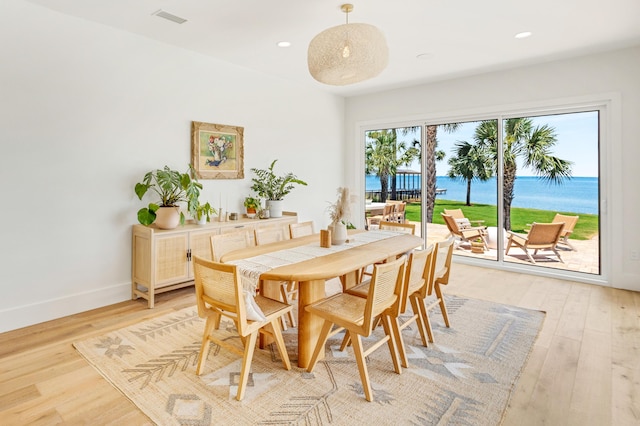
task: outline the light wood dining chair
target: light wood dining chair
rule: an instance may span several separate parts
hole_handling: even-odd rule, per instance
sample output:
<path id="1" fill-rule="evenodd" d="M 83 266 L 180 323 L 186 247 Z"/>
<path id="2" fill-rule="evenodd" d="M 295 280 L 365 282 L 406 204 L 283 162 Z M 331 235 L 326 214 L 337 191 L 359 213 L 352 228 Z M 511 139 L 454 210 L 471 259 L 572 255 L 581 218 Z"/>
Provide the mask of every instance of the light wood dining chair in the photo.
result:
<path id="1" fill-rule="evenodd" d="M 366 218 L 367 222 L 367 229 L 374 229 L 371 227 L 377 227 L 381 221 L 386 221 L 390 222 L 393 221 L 395 209 L 395 203 L 386 203 L 383 208 L 383 214 L 370 216 Z"/>
<path id="2" fill-rule="evenodd" d="M 373 395 L 366 363 L 367 356 L 385 343 L 387 343 L 396 373 L 401 374 L 401 366 L 397 351 L 397 343 L 391 327 L 391 319 L 402 297 L 403 281 L 406 257 L 380 265 L 375 265 L 367 299 L 345 293 L 338 294 L 305 307 L 308 312 L 323 319 L 322 328 L 307 370 L 312 373 L 321 354 L 324 350 L 328 338 L 344 330 L 348 332 L 352 340 L 353 348 L 366 400 L 373 401 Z M 371 336 L 374 323 L 379 316 L 385 331 L 384 336 L 366 349 L 363 346 L 362 339 Z"/>
<path id="3" fill-rule="evenodd" d="M 441 312 L 446 327 L 451 327 L 441 285 L 448 285 L 455 238 L 451 237 L 446 240 L 438 242 L 424 249 L 412 252 L 413 258 L 410 257 L 410 263 L 407 268 L 405 299 L 401 307 L 401 313 L 406 313 L 406 299 L 411 303 L 413 315 L 404 321 L 399 327 L 400 332 L 414 321 L 417 323 L 423 345 L 427 347 L 429 342 L 435 342 L 429 316 L 429 311 L 438 306 Z M 407 356 L 401 352 L 401 356 L 405 356 L 402 363 L 406 368 Z M 422 280 L 419 279 L 419 270 L 424 266 Z M 355 292 L 356 286 L 350 291 Z"/>
<path id="4" fill-rule="evenodd" d="M 432 260 L 434 252 L 434 244 L 425 249 L 412 251 L 408 258 L 403 283 L 403 289 L 399 302 L 392 312 L 391 324 L 396 340 L 402 366 L 408 369 L 408 359 L 402 335 L 402 331 L 413 323 L 417 323 L 424 347 L 428 346 L 428 333 L 422 312 L 419 308 L 424 306 L 424 296 L 421 304 L 414 299 L 418 298 L 420 294 L 426 293 L 427 280 L 433 280 Z M 370 281 L 346 290 L 344 292 L 363 298 L 368 298 Z M 399 322 L 399 316 L 407 311 L 407 300 L 411 300 L 413 315 L 407 318 L 403 317 L 403 323 Z M 340 349 L 343 350 L 350 342 L 350 336 L 346 334 Z"/>
<path id="5" fill-rule="evenodd" d="M 304 236 L 313 235 L 315 232 L 315 230 L 313 221 L 308 221 L 304 222 L 294 223 L 289 224 L 290 238 L 296 238 Z"/>
<path id="6" fill-rule="evenodd" d="M 387 221 L 381 221 L 379 224 L 379 230 L 390 230 L 415 235 L 415 231 L 416 225 L 413 223 L 402 223 Z M 366 282 L 369 279 L 364 277 L 372 277 L 371 269 L 372 265 L 364 268 L 360 271 L 359 280 L 360 283 Z"/>
<path id="7" fill-rule="evenodd" d="M 212 258 L 214 262 L 220 262 L 221 257 L 230 252 L 253 246 L 253 243 L 250 234 L 246 231 L 235 232 L 215 235 L 210 237 L 211 244 Z M 218 322 L 214 325 L 218 330 L 220 318 L 218 318 Z"/>
<path id="8" fill-rule="evenodd" d="M 254 300 L 259 309 L 266 319 L 262 321 L 251 321 L 247 319 L 247 310 L 245 298 L 238 270 L 235 265 L 214 262 L 195 256 L 194 261 L 194 270 L 196 297 L 198 313 L 201 318 L 206 318 L 201 348 L 199 353 L 196 374 L 202 374 L 211 342 L 236 353 L 243 357 L 236 398 L 239 402 L 244 397 L 258 334 L 266 334 L 274 339 L 285 369 L 290 371 L 291 365 L 283 338 L 279 319 L 285 314 L 291 311 L 292 307 L 281 302 L 258 295 Z M 222 317 L 228 318 L 234 322 L 243 347 L 229 343 L 236 340 L 217 336 L 216 327 Z"/>
<path id="9" fill-rule="evenodd" d="M 238 250 L 253 246 L 250 234 L 246 231 L 239 231 L 236 232 L 214 235 L 210 238 L 211 242 L 212 258 L 215 262 L 220 262 L 221 257 L 232 251 Z"/>
<path id="10" fill-rule="evenodd" d="M 400 202 L 395 204 L 395 210 L 393 216 L 393 221 L 396 222 L 401 223 L 405 223 L 406 219 L 406 203 L 404 202 Z"/>
<path id="11" fill-rule="evenodd" d="M 285 229 L 281 227 L 273 227 L 271 228 L 256 228 L 254 231 L 255 241 L 257 246 L 286 240 Z M 278 283 L 280 287 L 280 293 L 281 301 L 290 305 L 292 304 L 292 300 L 298 291 L 298 287 L 297 282 L 286 281 L 282 281 Z M 288 314 L 289 321 L 292 327 L 296 327 L 297 323 L 294 312 L 290 311 Z M 282 323 L 283 330 L 287 330 L 287 325 L 283 316 Z"/>
<path id="12" fill-rule="evenodd" d="M 379 225 L 379 230 L 389 230 L 406 233 L 410 234 L 415 235 L 415 231 L 416 227 L 415 223 L 401 223 L 397 222 L 381 221 Z"/>
<path id="13" fill-rule="evenodd" d="M 284 227 L 262 227 L 254 229 L 254 235 L 256 246 L 282 241 L 289 238 Z"/>
<path id="14" fill-rule="evenodd" d="M 439 306 L 444 322 L 446 327 L 450 327 L 448 313 L 442 291 L 441 286 L 449 283 L 455 237 L 451 237 L 445 240 L 435 243 L 435 251 L 433 259 L 432 278 L 427 281 L 427 286 L 425 298 L 425 313 L 436 306 Z M 425 315 L 424 319 L 426 324 L 429 340 L 433 343 L 433 334 L 428 315 Z"/>

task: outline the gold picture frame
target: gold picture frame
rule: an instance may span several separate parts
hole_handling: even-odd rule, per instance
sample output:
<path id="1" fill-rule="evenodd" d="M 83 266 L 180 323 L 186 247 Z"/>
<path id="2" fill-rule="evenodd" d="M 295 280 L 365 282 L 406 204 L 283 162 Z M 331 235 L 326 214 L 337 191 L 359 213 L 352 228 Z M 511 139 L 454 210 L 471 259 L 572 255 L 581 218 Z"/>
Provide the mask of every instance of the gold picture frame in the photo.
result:
<path id="1" fill-rule="evenodd" d="M 199 179 L 244 179 L 243 152 L 243 127 L 192 121 L 192 127 L 191 131 L 192 143 L 191 162 Z"/>

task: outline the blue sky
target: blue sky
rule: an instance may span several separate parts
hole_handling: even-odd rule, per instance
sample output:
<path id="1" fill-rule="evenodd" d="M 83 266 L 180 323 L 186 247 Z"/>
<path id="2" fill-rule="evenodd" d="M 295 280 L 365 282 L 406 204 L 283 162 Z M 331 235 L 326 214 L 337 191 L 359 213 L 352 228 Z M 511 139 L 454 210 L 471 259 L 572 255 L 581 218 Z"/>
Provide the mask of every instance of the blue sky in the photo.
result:
<path id="1" fill-rule="evenodd" d="M 573 162 L 572 167 L 572 176 L 577 177 L 598 177 L 598 111 L 590 112 L 550 115 L 533 118 L 534 125 L 540 125 L 547 124 L 555 129 L 557 142 L 553 149 L 553 154 L 562 159 Z M 438 131 L 438 149 L 444 150 L 447 156 L 444 160 L 437 163 L 437 176 L 447 175 L 448 167 L 447 160 L 451 156 L 454 145 L 457 141 L 465 140 L 473 143 L 473 135 L 477 122 L 463 124 L 454 134 Z M 523 176 L 536 175 L 531 171 L 520 165 L 518 169 L 518 175 Z M 414 163 L 410 168 L 414 170 L 420 170 L 420 164 Z"/>

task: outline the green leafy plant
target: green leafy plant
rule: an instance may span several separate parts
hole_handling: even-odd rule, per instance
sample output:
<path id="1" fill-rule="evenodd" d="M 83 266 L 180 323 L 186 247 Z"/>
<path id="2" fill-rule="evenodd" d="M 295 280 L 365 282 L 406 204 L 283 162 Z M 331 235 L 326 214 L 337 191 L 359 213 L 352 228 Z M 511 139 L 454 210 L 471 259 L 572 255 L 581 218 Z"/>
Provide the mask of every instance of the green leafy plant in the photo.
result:
<path id="1" fill-rule="evenodd" d="M 144 225 L 150 225 L 156 218 L 156 211 L 161 207 L 175 207 L 181 202 L 186 202 L 189 213 L 196 218 L 196 209 L 199 204 L 198 198 L 203 185 L 197 181 L 193 167 L 190 164 L 188 172 L 184 173 L 172 170 L 167 165 L 162 169 L 152 170 L 145 174 L 143 180 L 135 185 L 135 193 L 141 201 L 143 197 L 148 191 L 154 192 L 161 200 L 157 203 L 151 203 L 146 207 L 139 210 L 137 215 L 140 223 Z M 182 212 L 180 214 L 180 223 L 184 224 L 185 218 Z"/>
<path id="2" fill-rule="evenodd" d="M 261 206 L 261 202 L 260 198 L 254 197 L 246 197 L 244 201 L 244 206 L 248 209 L 252 209 L 259 210 Z"/>
<path id="3" fill-rule="evenodd" d="M 295 184 L 307 186 L 306 182 L 297 178 L 294 174 L 290 172 L 280 176 L 275 175 L 273 168 L 278 160 L 276 158 L 267 169 L 262 169 L 252 168 L 251 171 L 257 176 L 251 179 L 253 183 L 251 189 L 259 195 L 257 196 L 270 200 L 281 200 L 295 188 Z"/>
<path id="4" fill-rule="evenodd" d="M 209 202 L 204 203 L 206 204 L 198 204 L 195 209 L 195 214 L 193 217 L 197 220 L 201 220 L 201 218 L 206 217 L 206 221 L 210 223 L 211 216 L 217 213 L 217 211 L 211 206 Z"/>

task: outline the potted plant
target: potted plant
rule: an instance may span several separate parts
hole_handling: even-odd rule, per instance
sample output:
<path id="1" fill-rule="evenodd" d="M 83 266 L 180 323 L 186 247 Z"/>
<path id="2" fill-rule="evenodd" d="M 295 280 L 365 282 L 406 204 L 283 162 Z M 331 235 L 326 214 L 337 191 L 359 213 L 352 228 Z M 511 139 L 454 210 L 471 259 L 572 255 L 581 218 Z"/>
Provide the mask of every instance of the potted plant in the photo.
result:
<path id="1" fill-rule="evenodd" d="M 328 228 L 331 232 L 332 244 L 337 245 L 343 244 L 347 238 L 347 224 L 350 224 L 348 220 L 350 215 L 349 202 L 349 190 L 345 187 L 340 187 L 337 191 L 338 196 L 336 202 L 329 205 L 328 209 L 331 220 L 332 221 Z"/>
<path id="2" fill-rule="evenodd" d="M 195 220 L 198 225 L 203 225 L 210 221 L 211 216 L 218 212 L 211 206 L 209 202 L 204 203 L 206 204 L 198 204 L 195 208 L 195 215 L 193 216 Z"/>
<path id="3" fill-rule="evenodd" d="M 484 253 L 485 244 L 483 239 L 481 238 L 477 238 L 471 241 L 471 249 L 472 253 Z"/>
<path id="4" fill-rule="evenodd" d="M 249 196 L 245 198 L 244 202 L 244 206 L 246 209 L 246 213 L 248 218 L 254 218 L 256 215 L 261 206 L 261 202 L 260 198 Z"/>
<path id="5" fill-rule="evenodd" d="M 307 186 L 307 183 L 297 178 L 294 174 L 290 172 L 283 175 L 277 176 L 273 170 L 275 165 L 278 160 L 276 158 L 267 169 L 262 169 L 252 168 L 251 171 L 257 176 L 252 179 L 253 184 L 250 188 L 259 195 L 258 196 L 267 200 L 267 206 L 271 217 L 282 217 L 282 201 L 286 195 L 290 193 L 295 188 L 295 184 Z"/>
<path id="6" fill-rule="evenodd" d="M 183 173 L 170 169 L 167 165 L 163 168 L 150 171 L 146 173 L 142 181 L 135 185 L 135 192 L 140 200 L 150 190 L 156 193 L 161 200 L 157 203 L 151 203 L 146 207 L 139 210 L 137 215 L 140 223 L 147 226 L 155 222 L 160 229 L 174 229 L 179 223 L 184 224 L 185 219 L 184 215 L 179 209 L 178 203 L 186 201 L 188 211 L 192 216 L 196 217 L 196 208 L 199 204 L 198 199 L 202 185 L 195 177 L 195 173 L 191 165 L 187 173 Z"/>

